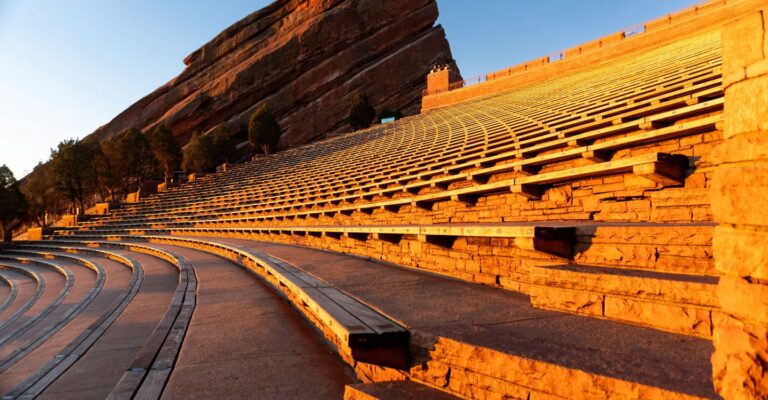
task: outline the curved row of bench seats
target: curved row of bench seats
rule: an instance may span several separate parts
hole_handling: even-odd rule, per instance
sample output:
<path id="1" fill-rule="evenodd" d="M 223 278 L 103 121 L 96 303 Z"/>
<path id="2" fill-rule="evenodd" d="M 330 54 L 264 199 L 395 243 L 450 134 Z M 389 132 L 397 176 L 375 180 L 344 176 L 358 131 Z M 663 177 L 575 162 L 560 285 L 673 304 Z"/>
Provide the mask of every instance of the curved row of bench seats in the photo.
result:
<path id="1" fill-rule="evenodd" d="M 125 237 L 123 241 L 51 241 L 53 245 L 61 246 L 85 244 L 89 246 L 110 247 L 118 246 L 139 249 L 147 249 L 151 248 L 133 242 L 163 243 L 198 249 L 221 256 L 253 272 L 271 285 L 279 293 L 287 298 L 311 321 L 317 324 L 319 328 L 336 347 L 341 356 L 351 362 L 360 361 L 397 368 L 406 368 L 409 360 L 408 347 L 408 331 L 400 325 L 324 282 L 270 255 L 230 245 L 225 245 L 212 241 L 182 238 L 157 237 Z"/>
<path id="2" fill-rule="evenodd" d="M 164 315 L 113 389 L 109 395 L 114 398 L 130 398 L 134 396 L 149 398 L 159 398 L 165 383 L 173 367 L 173 361 L 178 353 L 195 305 L 196 280 L 192 266 L 184 257 L 162 250 L 140 245 L 113 244 L 110 248 L 151 255 L 177 268 L 179 272 L 179 279 L 170 304 Z M 80 254 L 92 254 L 122 261 L 131 264 L 136 272 L 131 291 L 120 303 L 119 308 L 110 316 L 113 321 L 136 294 L 144 278 L 143 270 L 140 264 L 117 252 L 80 246 L 64 246 L 46 243 L 22 245 L 15 252 L 45 255 L 52 251 Z M 77 358 L 68 359 L 69 364 L 76 362 Z M 49 381 L 56 378 L 48 377 Z M 102 334 L 105 328 L 100 328 Z"/>
<path id="3" fill-rule="evenodd" d="M 117 211 L 117 216 L 139 214 L 144 218 L 152 216 L 154 207 L 160 214 L 169 215 L 201 211 L 224 212 L 234 204 L 241 208 L 258 209 L 265 207 L 317 207 L 333 202 L 393 193 L 399 190 L 413 191 L 419 188 L 405 183 L 448 173 L 446 180 L 427 183 L 443 186 L 462 179 L 450 176 L 458 171 L 480 165 L 497 164 L 518 158 L 528 158 L 544 151 L 567 148 L 569 144 L 584 143 L 643 129 L 653 131 L 652 135 L 637 135 L 634 141 L 626 140 L 570 152 L 562 157 L 577 157 L 586 152 L 607 154 L 613 149 L 650 141 L 684 135 L 711 128 L 711 124 L 684 126 L 678 133 L 671 129 L 660 129 L 676 121 L 722 108 L 719 65 L 716 42 L 708 38 L 714 66 L 697 57 L 692 57 L 691 64 L 699 68 L 703 65 L 710 70 L 704 77 L 695 75 L 683 79 L 678 75 L 666 76 L 667 80 L 682 79 L 679 90 L 670 92 L 667 84 L 648 80 L 657 89 L 650 92 L 639 90 L 621 104 L 599 103 L 606 115 L 569 112 L 563 129 L 546 118 L 541 120 L 547 129 L 537 128 L 518 134 L 518 129 L 500 124 L 497 120 L 501 116 L 539 120 L 529 105 L 524 111 L 533 115 L 522 114 L 519 104 L 515 113 L 501 112 L 495 118 L 481 116 L 481 111 L 497 107 L 509 107 L 509 103 L 524 103 L 528 98 L 516 100 L 507 97 L 524 96 L 517 92 L 436 112 L 447 118 L 465 118 L 461 123 L 435 125 L 433 131 L 424 129 L 404 148 L 402 141 L 393 138 L 387 154 L 374 146 L 371 151 L 361 147 L 388 135 L 406 134 L 408 130 L 402 126 L 386 126 L 370 132 L 358 133 L 342 138 L 336 138 L 235 169 L 221 177 L 187 189 L 161 194 L 143 204 Z M 444 153 L 443 160 L 430 153 L 421 162 L 401 158 L 402 154 L 419 153 L 410 146 Z M 368 182 L 349 168 L 360 169 L 360 174 L 369 174 L 372 165 L 385 170 Z M 556 157 L 521 162 L 516 166 L 529 172 L 537 163 L 552 162 Z M 542 95 L 541 110 L 556 108 L 558 103 L 550 96 Z M 309 184 L 325 179 L 326 175 L 332 176 L 324 187 L 306 186 L 296 180 L 301 178 Z M 437 138 L 443 135 L 449 137 L 448 142 L 417 139 L 431 133 Z M 473 135 L 478 136 L 477 148 L 463 155 L 463 145 L 474 146 Z M 584 108 L 567 95 L 560 100 Z M 562 86 L 572 90 L 573 82 L 563 78 Z M 665 73 L 679 72 L 674 66 L 666 65 Z M 462 146 L 454 148 L 448 143 L 455 138 Z M 465 131 L 457 135 L 452 128 L 458 125 Z M 434 118 L 430 113 L 416 120 Z M 613 96 L 621 97 L 623 92 L 618 90 Z M 645 65 L 642 60 L 638 60 L 638 67 Z M 414 123 L 410 118 L 401 124 Z M 314 149 L 324 155 L 311 154 Z M 338 172 L 323 170 L 339 168 Z M 599 83 L 587 79 L 590 85 Z M 404 165 L 411 172 L 402 171 Z"/>
<path id="4" fill-rule="evenodd" d="M 45 282 L 34 270 L 36 265 L 55 268 L 69 278 L 70 285 L 75 287 L 78 276 L 70 271 L 75 263 L 92 269 L 101 279 L 89 288 L 88 294 L 51 324 L 37 328 L 33 344 L 43 347 L 62 346 L 66 337 L 55 336 L 60 329 L 72 329 L 72 322 L 94 298 L 105 292 L 112 292 L 113 301 L 85 326 L 81 326 L 82 332 L 56 351 L 52 360 L 34 356 L 31 364 L 26 357 L 35 349 L 32 345 L 13 351 L 7 364 L 11 368 L 17 363 L 27 362 L 24 374 L 3 370 L 0 374 L 12 377 L 3 381 L 4 398 L 31 398 L 39 395 L 54 396 L 45 391 L 68 373 L 81 374 L 89 369 L 78 363 L 88 357 L 88 352 L 138 293 L 144 279 L 143 266 L 132 255 L 143 253 L 176 266 L 179 271 L 179 280 L 167 310 L 119 378 L 109 392 L 100 391 L 111 398 L 160 398 L 167 382 L 175 371 L 175 364 L 192 317 L 196 302 L 197 281 L 193 265 L 183 257 L 167 249 L 159 248 L 155 243 L 169 243 L 177 246 L 190 247 L 221 256 L 259 275 L 297 308 L 309 321 L 313 322 L 344 359 L 351 364 L 363 362 L 399 369 L 408 368 L 410 360 L 408 330 L 335 288 L 269 255 L 211 242 L 190 241 L 152 241 L 144 244 L 129 240 L 124 242 L 56 241 L 22 243 L 0 253 L 0 259 L 19 264 L 19 271 Z M 113 270 L 103 265 L 103 259 L 112 259 L 132 269 L 131 282 L 122 290 L 112 287 L 106 290 L 103 282 L 115 279 Z M 96 375 L 74 378 L 76 382 L 92 379 L 109 381 L 110 377 L 100 377 Z M 47 305 L 48 310 L 62 308 L 56 302 Z M 80 365 L 74 371 L 69 367 Z"/>
<path id="5" fill-rule="evenodd" d="M 18 291 L 0 316 L 1 321 L 0 372 L 3 398 L 32 398 L 41 394 L 64 374 L 78 374 L 83 368 L 69 369 L 79 361 L 121 315 L 138 293 L 145 278 L 143 266 L 131 256 L 131 252 L 144 252 L 178 267 L 180 271 L 177 291 L 164 319 L 159 321 L 155 331 L 139 352 L 133 366 L 125 372 L 126 377 L 116 386 L 117 398 L 129 398 L 140 392 L 152 398 L 158 398 L 165 381 L 156 377 L 145 378 L 159 373 L 167 376 L 167 367 L 152 364 L 160 360 L 175 359 L 194 304 L 194 276 L 185 260 L 167 252 L 138 245 L 124 246 L 127 250 L 106 250 L 75 246 L 57 246 L 40 243 L 3 249 L 0 259 L 4 275 Z M 36 282 L 35 294 L 30 293 L 29 282 L 19 282 L 20 276 Z M 79 378 L 84 384 L 90 379 L 103 379 L 96 376 L 83 376 Z M 172 329 L 182 335 L 174 337 L 168 334 Z M 15 271 L 12 276 L 5 271 Z"/>

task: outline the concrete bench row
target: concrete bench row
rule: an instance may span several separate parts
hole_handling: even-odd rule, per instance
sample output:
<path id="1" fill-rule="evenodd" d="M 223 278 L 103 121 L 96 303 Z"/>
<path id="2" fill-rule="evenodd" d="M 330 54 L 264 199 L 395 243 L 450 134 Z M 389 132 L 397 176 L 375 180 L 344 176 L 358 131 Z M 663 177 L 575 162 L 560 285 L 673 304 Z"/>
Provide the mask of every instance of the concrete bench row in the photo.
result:
<path id="1" fill-rule="evenodd" d="M 402 326 L 341 291 L 285 262 L 263 253 L 201 239 L 161 236 L 121 237 L 120 242 L 130 243 L 136 241 L 140 242 L 161 243 L 193 248 L 216 254 L 236 263 L 250 270 L 272 285 L 278 293 L 283 295 L 336 346 L 343 358 L 396 368 L 406 368 L 409 362 L 408 340 L 409 336 L 408 331 Z M 76 242 L 57 240 L 51 242 L 60 245 L 70 245 L 74 243 L 98 246 L 110 246 L 112 242 L 80 240 Z"/>
<path id="2" fill-rule="evenodd" d="M 116 385 L 110 394 L 110 398 L 131 398 L 135 396 L 146 398 L 159 398 L 171 372 L 195 307 L 196 278 L 191 264 L 181 256 L 151 247 L 138 244 L 111 243 L 98 247 L 118 249 L 148 254 L 163 260 L 179 269 L 179 281 L 168 309 L 150 336 L 135 357 L 130 367 Z M 31 254 L 45 254 L 50 251 L 62 251 L 75 254 L 95 254 L 117 259 L 125 257 L 110 251 L 81 246 L 64 246 L 46 242 L 18 246 L 25 252 Z"/>
<path id="3" fill-rule="evenodd" d="M 422 225 L 340 226 L 297 226 L 241 228 L 187 228 L 153 229 L 103 228 L 92 231 L 69 231 L 58 238 L 86 239 L 96 237 L 124 238 L 133 235 L 220 235 L 243 236 L 255 234 L 288 235 L 308 235 L 338 240 L 345 237 L 360 241 L 373 240 L 380 240 L 392 243 L 399 243 L 405 235 L 413 235 L 423 242 L 450 248 L 455 240 L 460 237 L 480 237 L 513 238 L 516 246 L 523 249 L 534 250 L 565 257 L 571 257 L 575 238 L 574 228 L 567 224 L 525 223 L 502 223 L 498 224 L 448 224 Z"/>
<path id="4" fill-rule="evenodd" d="M 684 87 L 680 93 L 675 94 L 671 94 L 667 92 L 662 91 L 660 96 L 668 96 L 671 100 L 678 99 L 684 101 L 693 100 L 684 93 L 696 93 L 697 90 L 703 93 L 702 96 L 717 95 L 720 89 L 716 83 L 718 78 L 715 74 L 712 77 L 714 83 L 706 83 L 710 81 L 708 81 L 691 85 L 688 87 Z M 579 129 L 592 129 L 595 127 L 599 126 L 599 124 L 612 123 L 613 120 L 607 119 L 595 121 L 593 116 L 585 120 L 593 119 L 590 123 L 593 125 L 587 125 L 584 127 L 570 127 L 568 128 L 570 131 L 575 133 L 579 131 Z M 307 177 L 308 180 L 317 182 L 318 178 L 322 180 L 323 174 L 318 174 L 311 177 Z M 327 188 L 340 187 L 339 182 L 335 181 L 329 181 L 327 186 Z M 172 199 L 164 199 L 164 201 L 166 208 L 172 205 Z M 652 101 L 645 107 L 651 107 L 649 108 L 657 107 L 663 102 L 656 104 Z M 493 146 L 497 145 L 498 140 L 493 140 L 484 145 L 486 146 L 489 144 Z M 289 186 L 287 185 L 268 185 L 271 187 L 277 188 Z M 354 182 L 359 181 L 359 177 L 350 177 L 348 173 L 348 178 L 352 178 Z M 184 204 L 189 202 L 189 200 L 182 197 L 181 203 Z M 644 108 L 640 107 L 636 110 L 630 109 L 630 112 L 640 111 Z M 219 183 L 224 185 L 226 182 L 223 176 Z M 398 161 L 392 164 L 396 165 L 402 165 L 402 161 L 398 160 Z M 242 184 L 242 178 L 248 174 L 240 176 L 240 184 Z M 447 151 L 448 154 L 454 153 L 459 150 L 454 151 Z M 616 115 L 618 115 L 619 120 L 626 117 L 621 117 L 620 113 Z M 261 182 L 268 177 L 264 177 L 263 178 L 259 178 Z M 198 191 L 197 193 L 203 195 L 206 193 Z M 673 105 L 669 105 L 669 107 L 677 107 Z M 290 196 L 295 197 L 295 194 L 291 194 Z M 640 113 L 636 115 L 642 115 L 642 112 Z M 289 174 L 293 176 L 298 174 Z M 290 187 L 296 187 L 295 184 Z M 275 168 L 279 167 L 279 165 L 276 165 Z M 124 211 L 129 213 L 129 210 Z M 329 161 L 324 159 L 323 159 L 323 161 Z M 255 181 L 254 184 L 258 182 L 259 181 Z M 637 107 L 635 104 L 633 107 Z M 329 164 L 334 164 L 332 163 L 326 163 Z M 710 85 L 715 85 L 714 87 Z M 708 92 L 710 94 L 705 94 Z M 667 90 L 666 88 L 663 90 Z M 239 179 L 235 179 L 236 181 Z"/>
<path id="5" fill-rule="evenodd" d="M 677 120 L 688 118 L 697 114 L 705 114 L 722 108 L 722 98 L 717 98 L 651 116 L 611 125 L 577 134 L 570 134 L 566 132 L 557 132 L 509 145 L 494 152 L 485 151 L 484 154 L 474 155 L 466 161 L 452 157 L 448 165 L 443 166 L 432 164 L 423 171 L 416 169 L 410 174 L 394 179 L 381 179 L 371 184 L 350 185 L 347 189 L 332 189 L 314 190 L 309 194 L 296 194 L 276 195 L 272 192 L 268 193 L 269 197 L 257 203 L 243 203 L 241 207 L 250 207 L 272 205 L 269 209 L 278 209 L 282 207 L 296 208 L 315 203 L 322 203 L 321 199 L 331 201 L 341 201 L 396 191 L 403 186 L 408 190 L 414 190 L 405 183 L 414 180 L 420 180 L 442 174 L 455 174 L 463 169 L 485 166 L 496 167 L 500 173 L 509 161 L 517 158 L 534 159 L 516 163 L 528 167 L 527 172 L 532 172 L 531 167 L 558 160 L 554 157 L 546 158 L 535 158 L 536 153 L 557 148 L 568 149 L 564 153 L 562 159 L 567 159 L 578 153 L 570 147 L 582 145 L 587 148 L 580 152 L 603 152 L 603 158 L 618 149 L 635 146 L 640 142 L 647 143 L 695 133 L 713 127 L 710 119 L 704 122 L 695 121 L 675 126 L 666 126 Z M 595 140 L 619 134 L 638 129 L 650 130 L 627 139 L 610 142 L 593 144 Z M 215 204 L 188 206 L 173 213 L 211 210 L 226 211 Z M 224 196 L 217 196 L 231 207 L 233 202 L 239 204 L 237 191 L 233 191 Z M 173 206 L 173 202 L 156 206 L 167 209 Z M 191 197 L 181 201 L 188 204 Z M 302 203 L 302 199 L 310 201 Z"/>
<path id="6" fill-rule="evenodd" d="M 7 329 L 0 328 L 0 332 L 7 333 L 0 340 L 15 344 L 0 353 L 0 377 L 8 375 L 1 380 L 3 399 L 32 398 L 42 394 L 65 373 L 77 373 L 77 368 L 73 369 L 121 315 L 138 293 L 144 280 L 144 271 L 141 263 L 129 256 L 130 252 L 143 252 L 179 268 L 179 284 L 164 317 L 136 354 L 134 362 L 114 388 L 110 398 L 132 398 L 137 395 L 146 398 L 159 398 L 177 356 L 195 304 L 195 284 L 194 273 L 186 260 L 169 252 L 138 244 L 122 245 L 113 244 L 102 249 L 82 246 L 62 246 L 51 243 L 37 242 L 3 249 L 0 253 L 0 266 L 8 269 L 12 268 L 39 281 L 36 295 L 28 302 L 31 306 L 19 308 L 16 313 L 25 315 L 23 325 L 10 326 L 14 317 L 0 311 L 0 320 Z M 62 275 L 65 284 L 56 298 L 40 303 L 48 295 L 40 297 L 46 283 L 37 271 L 47 269 Z M 114 279 L 101 264 L 107 259 L 130 270 L 129 282 L 113 282 L 107 292 L 105 283 Z M 92 281 L 80 281 L 85 275 L 73 266 L 84 267 L 96 276 Z M 85 310 L 100 310 L 95 316 L 90 312 L 83 316 Z M 37 314 L 29 315 L 38 308 Z M 77 386 L 71 390 L 82 390 Z"/>

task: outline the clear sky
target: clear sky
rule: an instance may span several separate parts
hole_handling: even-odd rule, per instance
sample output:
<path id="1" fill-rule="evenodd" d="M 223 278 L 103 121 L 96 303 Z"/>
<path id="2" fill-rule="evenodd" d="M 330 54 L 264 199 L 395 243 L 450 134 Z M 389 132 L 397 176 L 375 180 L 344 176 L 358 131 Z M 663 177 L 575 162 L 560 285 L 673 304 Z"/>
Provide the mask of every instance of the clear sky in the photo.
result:
<path id="1" fill-rule="evenodd" d="M 37 162 L 46 160 L 52 148 L 62 139 L 85 136 L 108 121 L 131 104 L 180 73 L 183 68 L 183 58 L 234 22 L 269 3 L 261 0 L 0 0 L 0 164 L 8 164 L 18 178 L 29 172 Z M 496 70 L 554 52 L 691 5 L 695 0 L 438 0 L 440 16 L 454 55 L 464 76 L 468 77 Z"/>

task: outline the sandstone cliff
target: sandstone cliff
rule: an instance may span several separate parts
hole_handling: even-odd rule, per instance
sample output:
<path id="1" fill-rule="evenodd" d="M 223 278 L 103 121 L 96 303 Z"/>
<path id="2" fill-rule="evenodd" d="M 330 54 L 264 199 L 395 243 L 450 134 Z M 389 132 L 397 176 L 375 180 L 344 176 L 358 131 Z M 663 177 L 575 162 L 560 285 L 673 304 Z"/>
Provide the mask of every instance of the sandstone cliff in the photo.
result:
<path id="1" fill-rule="evenodd" d="M 279 0 L 233 24 L 184 60 L 186 68 L 180 75 L 137 102 L 93 133 L 101 139 L 113 137 L 125 129 L 134 126 L 145 130 L 165 121 L 184 144 L 195 130 L 205 132 L 224 122 L 233 131 L 243 132 L 249 113 L 259 104 L 266 101 L 280 121 L 283 129 L 282 146 L 305 143 L 325 133 L 347 129 L 344 121 L 351 96 L 357 91 L 366 92 L 377 109 L 386 106 L 402 109 L 406 114 L 418 112 L 427 72 L 433 64 L 453 61 L 443 28 L 434 24 L 439 13 L 435 0 Z"/>

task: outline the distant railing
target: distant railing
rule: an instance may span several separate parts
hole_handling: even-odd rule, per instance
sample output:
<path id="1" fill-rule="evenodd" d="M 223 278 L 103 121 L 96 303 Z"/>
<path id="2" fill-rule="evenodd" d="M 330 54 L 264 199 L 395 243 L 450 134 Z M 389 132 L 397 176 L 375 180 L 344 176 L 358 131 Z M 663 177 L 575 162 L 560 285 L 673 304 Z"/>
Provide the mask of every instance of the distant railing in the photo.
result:
<path id="1" fill-rule="evenodd" d="M 714 11 L 727 4 L 736 0 L 704 0 L 691 7 L 644 23 L 634 24 L 623 29 L 618 32 L 578 46 L 563 50 L 554 52 L 544 57 L 498 71 L 450 83 L 447 89 L 435 90 L 424 89 L 423 96 L 435 95 L 471 86 L 496 79 L 520 74 L 551 63 L 613 45 L 629 38 L 673 24 L 692 17 Z"/>
<path id="2" fill-rule="evenodd" d="M 563 51 L 558 51 L 551 53 L 548 55 L 546 57 L 550 63 L 554 62 L 559 61 L 565 58 L 565 50 L 561 50 Z"/>
<path id="3" fill-rule="evenodd" d="M 481 83 L 487 81 L 487 75 L 480 75 L 465 79 L 460 81 L 454 82 L 449 85 L 449 90 L 453 90 L 456 89 L 470 86 Z"/>
<path id="4" fill-rule="evenodd" d="M 641 24 L 636 24 L 626 28 L 623 30 L 624 38 L 628 38 L 636 35 L 639 34 L 645 33 L 645 24 L 643 23 L 639 23 Z"/>

